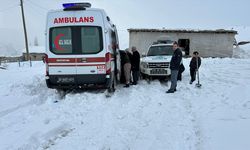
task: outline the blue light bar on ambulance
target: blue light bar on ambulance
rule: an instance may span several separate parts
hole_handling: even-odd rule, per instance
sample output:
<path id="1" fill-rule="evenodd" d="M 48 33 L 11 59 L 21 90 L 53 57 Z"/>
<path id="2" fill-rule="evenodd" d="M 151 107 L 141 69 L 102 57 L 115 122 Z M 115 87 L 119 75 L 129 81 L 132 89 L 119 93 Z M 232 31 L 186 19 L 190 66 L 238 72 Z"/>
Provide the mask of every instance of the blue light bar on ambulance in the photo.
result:
<path id="1" fill-rule="evenodd" d="M 65 8 L 68 8 L 76 5 L 74 4 L 76 3 L 67 3 L 63 4 L 64 9 Z"/>
<path id="2" fill-rule="evenodd" d="M 91 7 L 91 4 L 89 3 L 64 3 L 63 6 L 64 10 L 85 10 L 85 8 L 87 8 Z"/>

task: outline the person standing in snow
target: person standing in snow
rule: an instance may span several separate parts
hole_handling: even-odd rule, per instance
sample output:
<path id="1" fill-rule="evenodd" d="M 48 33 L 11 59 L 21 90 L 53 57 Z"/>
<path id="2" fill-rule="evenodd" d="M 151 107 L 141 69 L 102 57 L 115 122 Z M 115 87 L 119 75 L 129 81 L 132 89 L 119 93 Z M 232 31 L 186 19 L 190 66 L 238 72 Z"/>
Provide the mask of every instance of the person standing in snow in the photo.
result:
<path id="1" fill-rule="evenodd" d="M 190 66 L 190 74 L 191 78 L 190 83 L 191 84 L 195 81 L 196 77 L 196 72 L 200 66 L 201 64 L 201 57 L 200 59 L 199 54 L 196 50 L 194 53 L 193 51 L 193 55 L 191 60 L 190 63 L 189 68 Z"/>
<path id="2" fill-rule="evenodd" d="M 133 53 L 131 62 L 132 68 L 133 84 L 134 85 L 136 85 L 139 79 L 139 75 L 140 71 L 139 73 L 140 65 L 140 55 L 135 46 L 133 46 L 132 49 L 132 53 Z"/>
<path id="3" fill-rule="evenodd" d="M 125 48 L 125 51 L 127 54 L 131 62 L 133 56 L 132 52 L 127 48 L 126 50 Z"/>
<path id="4" fill-rule="evenodd" d="M 129 58 L 130 62 L 132 62 L 133 56 L 131 51 L 127 48 L 126 50 L 125 48 L 125 51 L 127 54 Z M 132 83 L 132 70 L 130 72 L 130 83 Z M 131 67 L 132 69 L 132 64 L 131 63 Z"/>
<path id="5" fill-rule="evenodd" d="M 124 72 L 125 80 L 126 84 L 125 82 L 126 85 L 123 87 L 127 87 L 125 88 L 129 87 L 130 83 L 131 71 L 131 62 L 128 55 L 126 51 L 125 52 L 123 58 L 121 62 L 122 66 L 123 64 Z"/>
<path id="6" fill-rule="evenodd" d="M 170 63 L 171 75 L 171 86 L 169 90 L 165 92 L 168 93 L 174 93 L 176 91 L 177 83 L 177 79 L 178 73 L 182 59 L 182 53 L 180 49 L 178 47 L 178 43 L 175 41 L 173 44 L 173 48 L 174 52 L 171 59 Z"/>

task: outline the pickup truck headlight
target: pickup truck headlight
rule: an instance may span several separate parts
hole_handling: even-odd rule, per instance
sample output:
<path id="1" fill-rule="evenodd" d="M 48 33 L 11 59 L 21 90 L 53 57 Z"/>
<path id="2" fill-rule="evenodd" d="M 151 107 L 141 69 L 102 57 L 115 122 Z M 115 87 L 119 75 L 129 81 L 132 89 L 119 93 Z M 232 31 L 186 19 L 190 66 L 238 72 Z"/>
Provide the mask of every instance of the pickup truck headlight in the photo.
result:
<path id="1" fill-rule="evenodd" d="M 143 68 L 148 68 L 148 63 L 144 62 L 141 63 L 141 64 Z"/>

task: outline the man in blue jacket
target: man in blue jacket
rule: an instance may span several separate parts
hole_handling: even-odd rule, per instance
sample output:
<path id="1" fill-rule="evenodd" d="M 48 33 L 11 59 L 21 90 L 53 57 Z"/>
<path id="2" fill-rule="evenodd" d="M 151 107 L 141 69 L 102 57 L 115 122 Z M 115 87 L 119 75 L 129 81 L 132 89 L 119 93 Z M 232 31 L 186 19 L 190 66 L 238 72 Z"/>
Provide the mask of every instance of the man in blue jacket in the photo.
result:
<path id="1" fill-rule="evenodd" d="M 180 64 L 182 60 L 182 53 L 180 49 L 178 47 L 178 43 L 175 41 L 173 44 L 173 48 L 174 52 L 171 59 L 170 63 L 171 75 L 171 86 L 169 90 L 165 92 L 168 93 L 174 93 L 176 91 L 177 83 L 178 69 L 179 71 Z"/>

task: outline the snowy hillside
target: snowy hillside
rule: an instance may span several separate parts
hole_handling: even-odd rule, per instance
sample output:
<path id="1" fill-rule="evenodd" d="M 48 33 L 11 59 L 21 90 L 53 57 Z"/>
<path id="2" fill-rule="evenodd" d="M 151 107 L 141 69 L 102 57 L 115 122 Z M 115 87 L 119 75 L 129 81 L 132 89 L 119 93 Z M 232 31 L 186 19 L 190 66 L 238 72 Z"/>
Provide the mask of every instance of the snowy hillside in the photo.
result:
<path id="1" fill-rule="evenodd" d="M 45 47 L 43 46 L 29 46 L 29 52 L 32 53 L 45 53 Z M 26 49 L 25 47 L 22 51 L 22 53 L 26 53 Z"/>
<path id="2" fill-rule="evenodd" d="M 247 59 L 250 58 L 250 42 L 249 44 L 243 45 L 238 46 L 234 47 L 233 52 L 233 58 L 243 58 Z"/>
<path id="3" fill-rule="evenodd" d="M 20 30 L 11 29 L 5 28 L 1 28 L 0 26 L 0 56 L 21 56 L 21 48 L 19 47 L 23 47 L 23 35 L 21 31 L 20 33 Z"/>
<path id="4" fill-rule="evenodd" d="M 235 30 L 239 33 L 236 35 L 236 39 L 239 43 L 239 41 L 250 41 L 250 26 L 237 26 L 232 29 Z"/>
<path id="5" fill-rule="evenodd" d="M 173 94 L 166 94 L 165 92 L 169 87 L 170 83 L 161 83 L 156 80 L 149 84 L 145 81 L 140 81 L 138 85 L 127 88 L 123 88 L 121 84 L 114 95 L 110 98 L 106 98 L 102 90 L 83 92 L 74 92 L 67 94 L 62 100 L 56 90 L 48 89 L 45 84 L 44 77 L 45 67 L 43 63 L 36 62 L 31 69 L 28 64 L 21 64 L 20 69 L 17 63 L 9 64 L 7 70 L 0 70 L 0 150 L 42 150 L 46 149 L 55 150 L 115 150 L 152 150 L 246 150 L 250 149 L 249 138 L 250 140 L 250 84 L 250 59 L 214 59 L 208 58 L 202 60 L 202 65 L 200 70 L 202 87 L 201 90 L 189 84 L 189 75 L 188 64 L 191 59 L 185 59 L 184 62 L 186 69 L 183 75 L 183 81 L 178 82 L 177 92 Z M 58 103 L 53 103 L 58 100 Z"/>

